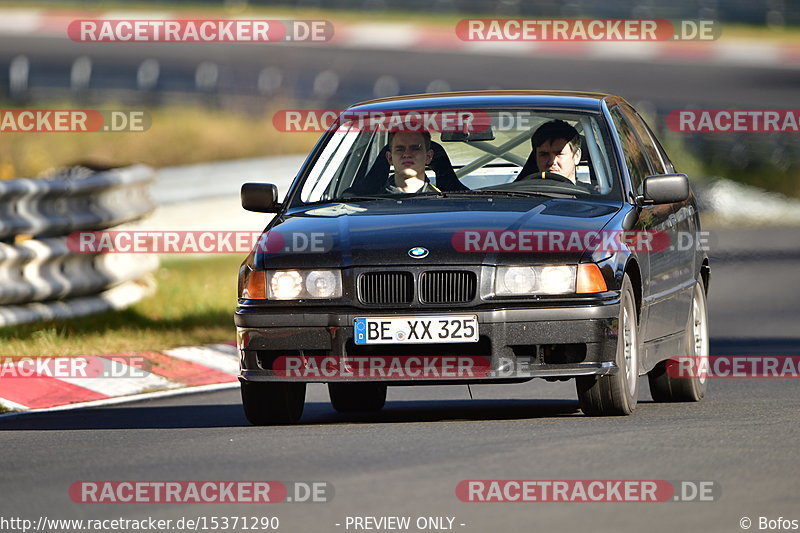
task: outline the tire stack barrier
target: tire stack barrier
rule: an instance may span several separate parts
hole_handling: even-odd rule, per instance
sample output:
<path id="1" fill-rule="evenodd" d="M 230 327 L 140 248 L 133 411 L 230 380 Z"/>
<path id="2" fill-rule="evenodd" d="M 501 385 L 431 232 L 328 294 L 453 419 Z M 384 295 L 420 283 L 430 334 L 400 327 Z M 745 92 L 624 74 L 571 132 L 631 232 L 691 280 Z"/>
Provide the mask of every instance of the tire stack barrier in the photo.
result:
<path id="1" fill-rule="evenodd" d="M 152 292 L 155 285 L 152 273 L 159 265 L 157 256 L 146 254 L 75 253 L 66 245 L 69 232 L 102 230 L 142 218 L 154 210 L 156 205 L 150 196 L 149 188 L 155 177 L 154 170 L 144 165 L 128 167 L 97 172 L 81 167 L 72 168 L 48 179 L 19 179 L 0 182 L 0 327 L 46 320 L 70 318 L 129 306 Z"/>

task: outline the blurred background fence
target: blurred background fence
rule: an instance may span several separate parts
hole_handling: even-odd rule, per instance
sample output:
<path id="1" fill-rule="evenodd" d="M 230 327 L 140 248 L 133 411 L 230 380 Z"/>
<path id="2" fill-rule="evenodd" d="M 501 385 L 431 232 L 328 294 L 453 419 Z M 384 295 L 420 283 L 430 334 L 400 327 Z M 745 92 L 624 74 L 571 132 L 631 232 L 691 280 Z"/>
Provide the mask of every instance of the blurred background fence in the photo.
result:
<path id="1" fill-rule="evenodd" d="M 671 0 L 667 2 L 655 0 L 412 0 L 393 2 L 385 0 L 173 0 L 174 5 L 242 7 L 246 6 L 309 9 L 345 9 L 372 12 L 379 12 L 399 9 L 407 12 L 482 14 L 505 16 L 639 18 L 659 17 L 666 18 L 709 18 L 724 22 L 760 25 L 800 24 L 800 4 L 794 0 Z M 86 3 L 101 5 L 101 1 Z"/>

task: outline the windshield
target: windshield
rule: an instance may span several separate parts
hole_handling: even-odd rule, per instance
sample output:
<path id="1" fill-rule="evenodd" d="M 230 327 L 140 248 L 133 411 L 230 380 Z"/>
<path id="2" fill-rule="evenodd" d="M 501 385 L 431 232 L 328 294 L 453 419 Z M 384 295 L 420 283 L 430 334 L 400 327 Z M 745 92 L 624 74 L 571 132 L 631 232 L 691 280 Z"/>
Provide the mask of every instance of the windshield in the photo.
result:
<path id="1" fill-rule="evenodd" d="M 346 112 L 342 116 L 293 200 L 294 205 L 339 201 L 392 199 L 410 195 L 456 196 L 461 195 L 488 195 L 578 197 L 585 199 L 621 199 L 620 184 L 610 160 L 611 147 L 601 114 L 532 110 L 450 110 L 395 111 L 388 113 L 367 113 Z"/>

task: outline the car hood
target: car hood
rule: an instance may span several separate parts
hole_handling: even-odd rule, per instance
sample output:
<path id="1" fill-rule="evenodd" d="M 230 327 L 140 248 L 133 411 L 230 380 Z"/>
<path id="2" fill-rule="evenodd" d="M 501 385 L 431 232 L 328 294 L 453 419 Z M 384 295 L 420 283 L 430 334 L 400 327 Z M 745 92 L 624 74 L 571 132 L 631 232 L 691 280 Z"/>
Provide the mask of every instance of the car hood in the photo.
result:
<path id="1" fill-rule="evenodd" d="M 532 230 L 541 231 L 597 231 L 603 229 L 620 208 L 619 204 L 566 199 L 482 197 L 478 198 L 451 198 L 423 197 L 403 200 L 379 200 L 319 205 L 291 211 L 276 219 L 264 236 L 262 251 L 255 254 L 255 264 L 262 268 L 316 268 L 329 267 L 442 264 L 451 265 L 489 265 L 517 263 L 524 258 L 525 263 L 575 263 L 581 258 L 582 252 L 538 253 L 498 250 L 486 238 L 486 232 Z M 412 258 L 410 249 L 425 248 L 417 253 L 425 257 Z M 469 231 L 472 238 L 478 240 L 464 241 Z"/>

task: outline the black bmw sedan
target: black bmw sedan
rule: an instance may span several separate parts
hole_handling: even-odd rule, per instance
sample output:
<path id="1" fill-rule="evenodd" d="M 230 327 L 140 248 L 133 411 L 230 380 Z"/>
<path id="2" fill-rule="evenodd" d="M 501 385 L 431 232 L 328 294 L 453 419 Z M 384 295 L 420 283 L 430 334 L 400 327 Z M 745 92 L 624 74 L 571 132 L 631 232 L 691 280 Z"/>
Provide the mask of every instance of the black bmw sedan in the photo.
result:
<path id="1" fill-rule="evenodd" d="M 650 128 L 631 106 L 619 96 L 571 92 L 497 91 L 416 95 L 371 101 L 348 108 L 326 131 L 305 162 L 281 203 L 275 185 L 250 183 L 241 188 L 244 209 L 276 214 L 239 270 L 239 302 L 234 316 L 240 357 L 242 398 L 247 418 L 254 424 L 292 423 L 301 419 L 307 382 L 327 383 L 333 408 L 343 412 L 381 410 L 388 387 L 429 384 L 518 383 L 532 379 L 575 380 L 581 408 L 587 415 L 626 415 L 634 412 L 639 394 L 639 376 L 646 374 L 655 401 L 700 401 L 708 384 L 703 372 L 686 372 L 686 367 L 701 369 L 708 356 L 707 293 L 710 273 L 707 253 L 699 243 L 700 228 L 697 208 L 686 175 L 678 173 Z"/>

